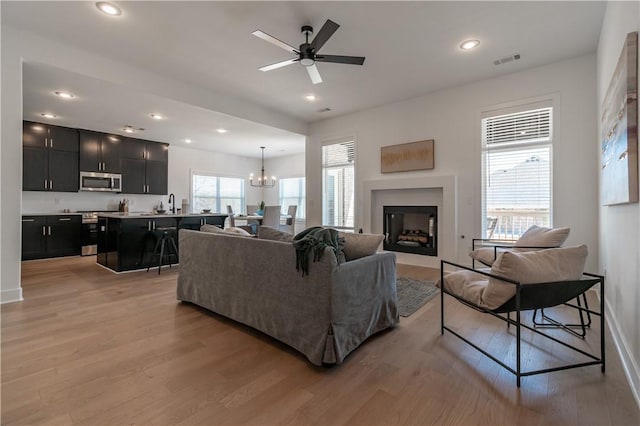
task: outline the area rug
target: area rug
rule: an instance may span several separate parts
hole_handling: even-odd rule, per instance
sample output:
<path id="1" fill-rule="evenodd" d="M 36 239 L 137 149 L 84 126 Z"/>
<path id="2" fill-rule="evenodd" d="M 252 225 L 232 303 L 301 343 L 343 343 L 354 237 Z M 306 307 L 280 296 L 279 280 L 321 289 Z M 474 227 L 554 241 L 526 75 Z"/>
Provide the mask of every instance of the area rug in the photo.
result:
<path id="1" fill-rule="evenodd" d="M 434 281 L 425 281 L 402 277 L 397 277 L 397 283 L 396 281 L 399 312 L 400 316 L 407 317 L 411 315 L 427 302 L 439 293 L 439 289 L 435 285 Z"/>

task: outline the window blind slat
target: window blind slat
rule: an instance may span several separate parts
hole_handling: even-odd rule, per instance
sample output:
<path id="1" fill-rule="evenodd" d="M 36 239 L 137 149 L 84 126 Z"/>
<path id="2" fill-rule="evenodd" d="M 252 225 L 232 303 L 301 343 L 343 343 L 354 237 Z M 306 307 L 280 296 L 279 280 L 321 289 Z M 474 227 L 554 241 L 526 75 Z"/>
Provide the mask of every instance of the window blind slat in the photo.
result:
<path id="1" fill-rule="evenodd" d="M 531 142 L 532 140 L 551 141 L 552 117 L 552 108 L 542 108 L 540 109 L 491 117 L 482 119 L 482 141 L 485 146 L 496 145 L 503 143 L 526 142 Z"/>

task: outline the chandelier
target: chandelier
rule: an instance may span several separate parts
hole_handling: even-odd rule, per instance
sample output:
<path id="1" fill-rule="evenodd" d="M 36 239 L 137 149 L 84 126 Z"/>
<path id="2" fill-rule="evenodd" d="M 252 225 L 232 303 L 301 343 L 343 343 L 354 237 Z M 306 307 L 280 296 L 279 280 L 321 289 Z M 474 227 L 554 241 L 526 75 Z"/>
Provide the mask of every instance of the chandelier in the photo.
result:
<path id="1" fill-rule="evenodd" d="M 275 176 L 270 177 L 272 178 L 268 182 L 264 169 L 264 151 L 265 147 L 263 146 L 259 148 L 261 148 L 262 152 L 262 162 L 261 173 L 258 178 L 257 182 L 254 182 L 254 175 L 252 172 L 250 175 L 250 185 L 254 187 L 272 188 L 276 185 L 276 180 Z"/>

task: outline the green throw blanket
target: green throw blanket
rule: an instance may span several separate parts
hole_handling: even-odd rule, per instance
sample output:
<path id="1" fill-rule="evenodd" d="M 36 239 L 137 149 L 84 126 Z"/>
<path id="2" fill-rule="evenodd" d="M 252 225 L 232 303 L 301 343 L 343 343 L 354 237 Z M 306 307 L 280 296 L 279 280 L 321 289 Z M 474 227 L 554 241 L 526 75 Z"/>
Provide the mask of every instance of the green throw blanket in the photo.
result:
<path id="1" fill-rule="evenodd" d="M 321 259 L 324 253 L 325 247 L 331 247 L 339 264 L 343 258 L 342 251 L 344 244 L 344 238 L 340 238 L 338 233 L 335 229 L 331 229 L 320 227 L 311 227 L 301 232 L 294 237 L 293 244 L 296 251 L 296 270 L 302 271 L 302 275 L 308 275 L 309 271 L 309 256 L 313 251 L 313 262 L 317 261 Z"/>

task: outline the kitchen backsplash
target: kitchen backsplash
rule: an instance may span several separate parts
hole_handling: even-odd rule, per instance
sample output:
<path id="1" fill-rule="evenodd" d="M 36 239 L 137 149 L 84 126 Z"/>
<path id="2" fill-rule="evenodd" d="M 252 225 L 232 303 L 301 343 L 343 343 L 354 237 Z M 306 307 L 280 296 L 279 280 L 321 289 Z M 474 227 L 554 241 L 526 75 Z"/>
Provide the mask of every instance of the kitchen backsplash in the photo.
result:
<path id="1" fill-rule="evenodd" d="M 168 208 L 168 196 L 150 195 L 135 195 L 107 193 L 84 192 L 74 193 L 49 192 L 22 191 L 22 214 L 30 214 L 63 212 L 66 208 L 72 212 L 83 210 L 118 210 L 119 202 L 126 198 L 129 202 L 129 210 L 132 212 L 143 211 L 151 211 L 162 201 L 165 207 Z M 176 208 L 181 208 L 181 201 L 185 196 L 181 194 L 176 194 Z"/>

